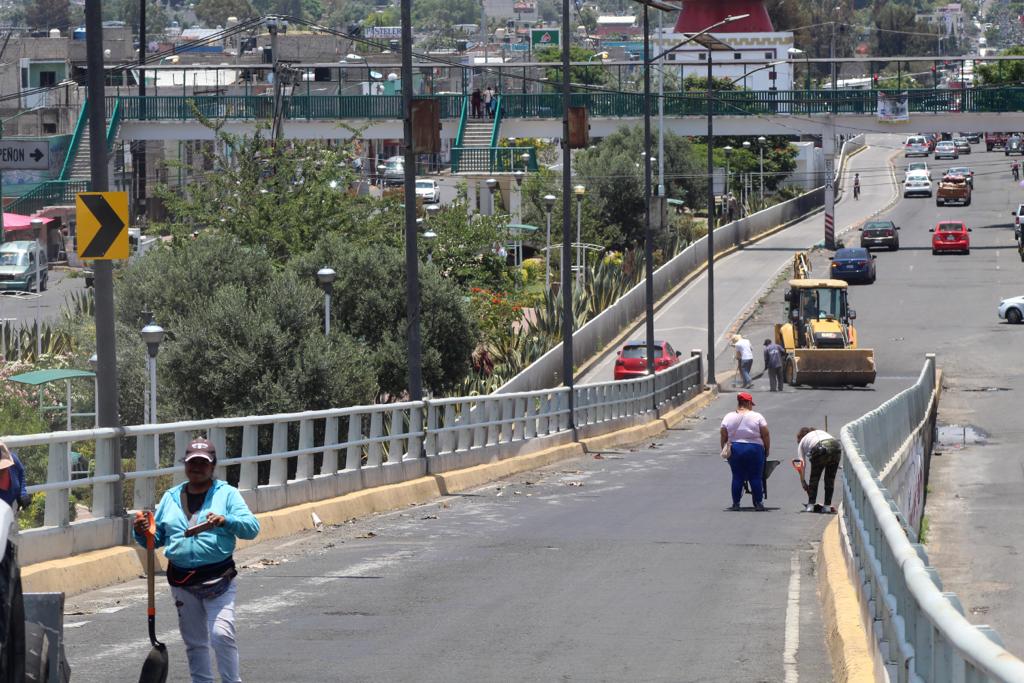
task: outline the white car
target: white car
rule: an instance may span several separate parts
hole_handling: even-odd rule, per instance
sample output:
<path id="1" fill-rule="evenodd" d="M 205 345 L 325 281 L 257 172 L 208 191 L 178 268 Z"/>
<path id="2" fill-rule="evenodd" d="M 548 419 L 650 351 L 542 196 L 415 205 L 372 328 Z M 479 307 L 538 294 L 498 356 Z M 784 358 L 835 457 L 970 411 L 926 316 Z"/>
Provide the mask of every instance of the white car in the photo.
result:
<path id="1" fill-rule="evenodd" d="M 933 177 L 926 161 L 915 161 L 908 163 L 905 169 L 905 179 L 913 173 L 919 173 L 923 172 L 930 179 Z"/>
<path id="2" fill-rule="evenodd" d="M 930 198 L 933 196 L 932 182 L 927 174 L 919 171 L 907 175 L 903 185 L 903 197 L 922 196 Z"/>
<path id="3" fill-rule="evenodd" d="M 415 193 L 418 198 L 422 198 L 427 203 L 439 203 L 441 194 L 439 185 L 436 180 L 426 179 L 417 179 L 415 183 Z"/>
<path id="4" fill-rule="evenodd" d="M 1018 296 L 1005 299 L 1000 302 L 998 308 L 998 317 L 1012 324 L 1018 324 L 1024 321 L 1024 296 Z"/>
<path id="5" fill-rule="evenodd" d="M 959 153 L 951 140 L 944 140 L 937 143 L 934 152 L 934 158 L 937 159 L 945 158 L 952 159 L 959 159 Z"/>
<path id="6" fill-rule="evenodd" d="M 1024 217 L 1024 204 L 1019 204 L 1017 209 L 1013 212 L 1011 214 L 1014 220 L 1014 235 L 1016 240 L 1020 239 L 1022 220 Z"/>

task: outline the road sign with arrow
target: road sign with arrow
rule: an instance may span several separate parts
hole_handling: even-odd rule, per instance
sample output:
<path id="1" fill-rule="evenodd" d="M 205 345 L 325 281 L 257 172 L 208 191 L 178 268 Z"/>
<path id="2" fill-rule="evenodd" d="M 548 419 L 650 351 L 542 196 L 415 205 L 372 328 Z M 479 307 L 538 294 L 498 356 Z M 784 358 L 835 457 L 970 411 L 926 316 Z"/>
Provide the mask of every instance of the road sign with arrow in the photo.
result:
<path id="1" fill-rule="evenodd" d="M 0 170 L 48 170 L 50 166 L 49 151 L 49 144 L 44 141 L 1 139 L 0 144 Z"/>
<path id="2" fill-rule="evenodd" d="M 128 203 L 128 196 L 126 192 L 89 192 L 78 194 L 76 198 L 78 246 L 78 256 L 83 259 L 111 260 L 128 258 L 130 253 L 128 229 L 129 218 Z"/>

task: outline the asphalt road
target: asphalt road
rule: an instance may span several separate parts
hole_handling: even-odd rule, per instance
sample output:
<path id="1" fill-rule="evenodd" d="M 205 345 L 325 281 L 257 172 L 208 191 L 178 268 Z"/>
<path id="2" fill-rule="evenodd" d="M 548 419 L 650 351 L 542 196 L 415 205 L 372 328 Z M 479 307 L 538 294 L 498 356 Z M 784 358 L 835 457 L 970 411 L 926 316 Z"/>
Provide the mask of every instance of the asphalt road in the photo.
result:
<path id="1" fill-rule="evenodd" d="M 84 288 L 84 277 L 68 277 L 68 271 L 61 269 L 50 269 L 47 290 L 39 294 L 6 291 L 0 293 L 0 319 L 13 319 L 16 327 L 25 322 L 31 323 L 36 320 L 37 310 L 40 319 L 44 321 L 55 321 L 61 317 L 61 310 L 66 297 L 70 292 Z"/>
<path id="2" fill-rule="evenodd" d="M 818 213 L 782 231 L 715 261 L 715 301 L 716 353 L 728 346 L 726 331 L 772 282 L 779 271 L 789 263 L 794 252 L 806 249 L 823 240 L 824 216 Z M 895 193 L 887 161 L 903 140 L 897 136 L 869 135 L 869 148 L 851 158 L 842 186 L 848 191 L 837 205 L 835 219 L 839 233 L 859 223 L 890 203 Z M 707 349 L 707 277 L 703 273 L 658 310 L 655 315 L 655 338 L 665 339 L 686 356 L 690 349 Z M 616 349 L 599 358 L 578 380 L 582 383 L 612 380 Z M 852 197 L 852 177 L 858 171 L 861 175 L 862 195 L 856 202 Z M 630 335 L 629 339 L 644 339 L 642 322 Z M 719 373 L 731 363 L 725 366 L 716 363 Z"/>
<path id="3" fill-rule="evenodd" d="M 815 587 L 814 551 L 828 517 L 798 512 L 802 497 L 796 478 L 785 463 L 769 482 L 769 513 L 728 512 L 728 470 L 717 455 L 717 425 L 735 399 L 724 393 L 711 407 L 654 442 L 566 462 L 425 505 L 253 547 L 239 553 L 239 641 L 247 681 L 505 681 L 509 680 L 650 681 L 825 681 L 831 678 Z M 1005 173 L 979 174 L 984 170 L 1006 170 L 1002 155 L 973 154 L 969 160 L 979 171 L 974 206 L 938 208 L 928 199 L 903 200 L 888 213 L 901 227 L 902 250 L 878 255 L 878 282 L 851 288 L 861 340 L 876 350 L 880 379 L 864 390 L 789 388 L 782 394 L 767 394 L 765 378 L 755 380 L 755 400 L 772 428 L 775 460 L 792 457 L 797 429 L 806 424 L 837 428 L 905 388 L 919 374 L 925 352 L 935 351 L 946 375 L 941 420 L 976 426 L 987 435 L 984 445 L 945 449 L 935 458 L 928 514 L 933 526 L 929 549 L 947 588 L 961 593 L 970 618 L 995 624 L 1014 650 L 1023 633 L 1016 566 L 1022 457 L 1014 446 L 1016 408 L 1008 391 L 977 391 L 991 387 L 1018 388 L 1020 373 L 1011 373 L 1024 327 L 1012 328 L 994 318 L 998 298 L 1019 292 L 1020 266 L 1007 216 L 1018 192 Z M 69 599 L 66 620 L 69 658 L 77 680 L 133 680 L 148 650 L 142 580 Z M 970 256 L 931 256 L 928 228 L 935 220 L 964 217 L 974 229 Z M 161 587 L 157 618 L 159 637 L 169 644 L 173 681 L 187 681 L 182 647 L 165 585 Z M 782 313 L 782 287 L 768 293 L 743 332 L 757 341 Z M 865 192 L 885 192 L 889 171 L 877 159 L 861 167 Z M 723 349 L 718 362 L 727 367 L 729 350 Z"/>
<path id="4" fill-rule="evenodd" d="M 831 675 L 815 586 L 814 554 L 827 516 L 800 513 L 803 494 L 792 471 L 785 466 L 770 481 L 769 513 L 729 512 L 729 473 L 718 455 L 717 424 L 736 399 L 725 394 L 703 414 L 655 442 L 561 464 L 431 504 L 255 547 L 241 553 L 240 638 L 246 678 L 253 681 L 550 680 L 738 681 L 829 680 Z M 132 677 L 145 653 L 143 583 L 139 581 L 71 599 L 67 611 L 69 660 L 83 680 L 122 680 Z M 787 460 L 795 448 L 795 433 L 811 415 L 838 425 L 865 412 L 906 385 L 906 381 L 886 380 L 865 391 L 805 391 L 757 395 L 777 439 L 774 457 Z M 184 680 L 183 653 L 165 590 L 161 590 L 158 621 L 175 665 L 171 680 Z M 784 263 L 793 247 L 780 243 L 762 247 L 772 264 Z M 891 149 L 860 154 L 865 169 L 883 164 Z M 874 192 L 882 205 L 893 189 L 865 187 L 864 210 Z M 690 316 L 703 312 L 703 298 L 691 302 Z M 720 271 L 727 282 L 731 264 Z"/>

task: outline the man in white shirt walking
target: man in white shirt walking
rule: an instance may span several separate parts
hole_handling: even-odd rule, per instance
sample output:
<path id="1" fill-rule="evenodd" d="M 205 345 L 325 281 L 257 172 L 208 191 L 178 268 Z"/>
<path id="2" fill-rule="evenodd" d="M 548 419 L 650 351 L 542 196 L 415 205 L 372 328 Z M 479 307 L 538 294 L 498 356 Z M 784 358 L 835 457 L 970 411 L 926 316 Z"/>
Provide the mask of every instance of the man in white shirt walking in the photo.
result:
<path id="1" fill-rule="evenodd" d="M 826 431 L 809 427 L 802 427 L 797 435 L 798 447 L 798 459 L 804 463 L 803 471 L 807 471 L 808 463 L 810 467 L 810 482 L 804 485 L 808 496 L 808 501 L 805 511 L 818 511 L 835 513 L 836 509 L 832 504 L 835 480 L 841 460 L 842 448 L 840 442 Z M 819 508 L 816 503 L 819 481 L 824 474 L 824 505 Z"/>
<path id="2" fill-rule="evenodd" d="M 743 389 L 751 388 L 752 382 L 750 372 L 752 368 L 754 357 L 750 341 L 738 334 L 732 336 L 732 343 L 736 350 L 736 356 Z"/>

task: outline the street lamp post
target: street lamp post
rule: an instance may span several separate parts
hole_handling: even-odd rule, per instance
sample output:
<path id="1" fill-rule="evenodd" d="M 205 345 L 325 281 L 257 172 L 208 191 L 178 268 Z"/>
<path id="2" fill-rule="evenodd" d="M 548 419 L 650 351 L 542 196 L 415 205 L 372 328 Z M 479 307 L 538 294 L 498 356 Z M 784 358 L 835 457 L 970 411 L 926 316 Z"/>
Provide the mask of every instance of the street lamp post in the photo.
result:
<path id="1" fill-rule="evenodd" d="M 330 322 L 331 316 L 330 312 L 331 298 L 333 290 L 333 284 L 337 276 L 335 269 L 324 267 L 317 271 L 317 279 L 320 286 L 324 292 L 324 332 L 325 336 L 329 336 L 330 332 Z"/>
<path id="2" fill-rule="evenodd" d="M 578 288 L 581 285 L 583 272 L 583 258 L 581 226 L 582 208 L 582 201 L 586 190 L 584 185 L 576 185 L 573 190 L 577 200 L 577 229 L 576 252 L 576 280 Z"/>
<path id="3" fill-rule="evenodd" d="M 493 178 L 489 178 L 485 180 L 485 185 L 489 192 L 489 208 L 488 215 L 495 215 L 495 193 L 499 182 Z"/>
<path id="4" fill-rule="evenodd" d="M 725 185 L 723 198 L 727 198 L 730 191 L 730 161 L 733 150 L 732 146 L 726 145 L 723 149 L 726 161 L 726 168 Z"/>
<path id="5" fill-rule="evenodd" d="M 432 263 L 432 255 L 433 241 L 437 238 L 437 234 L 432 230 L 428 228 L 424 233 L 423 237 L 427 242 L 427 263 Z"/>
<path id="6" fill-rule="evenodd" d="M 271 16 L 266 19 L 266 25 L 271 37 L 273 86 L 273 109 L 272 138 L 275 142 L 283 136 L 283 109 L 281 76 L 278 40 L 279 33 L 287 33 L 288 21 L 281 18 Z"/>
<path id="7" fill-rule="evenodd" d="M 36 362 L 39 363 L 42 355 L 40 302 L 42 289 L 41 284 L 41 266 L 40 262 L 41 238 L 43 234 L 43 223 L 41 219 L 37 218 L 32 218 L 30 222 L 35 243 L 33 246 L 32 258 L 35 266 L 34 283 L 36 291 L 35 304 L 35 326 L 36 348 Z"/>
<path id="8" fill-rule="evenodd" d="M 759 195 L 761 208 L 764 208 L 764 160 L 763 155 L 764 151 L 764 147 L 767 141 L 764 136 L 759 136 L 757 139 L 759 150 Z"/>
<path id="9" fill-rule="evenodd" d="M 551 237 L 551 214 L 556 199 L 555 195 L 547 194 L 543 198 L 545 208 L 547 229 L 546 234 L 545 263 L 545 291 L 550 293 L 550 259 Z"/>
<path id="10" fill-rule="evenodd" d="M 98 427 L 99 421 L 98 417 L 99 415 L 99 402 L 98 381 L 96 373 L 98 361 L 97 353 L 93 353 L 88 360 L 88 362 L 94 374 L 94 426 Z"/>
<path id="11" fill-rule="evenodd" d="M 749 181 L 749 174 L 745 173 L 743 175 L 742 191 L 743 193 L 742 202 L 743 207 L 747 207 L 748 197 L 748 190 L 747 186 Z M 748 151 L 751 147 L 750 141 L 744 140 L 742 144 L 743 148 Z"/>
<path id="12" fill-rule="evenodd" d="M 368 82 L 367 85 L 368 94 L 373 96 L 373 78 L 370 72 L 370 68 L 366 57 L 355 53 L 348 53 L 345 57 L 345 62 L 353 62 L 362 61 L 367 69 Z"/>
<path id="13" fill-rule="evenodd" d="M 157 389 L 156 360 L 159 348 L 165 336 L 165 330 L 155 322 L 151 320 L 139 333 L 147 348 L 147 366 L 149 377 L 149 422 L 153 424 L 157 423 Z"/>

